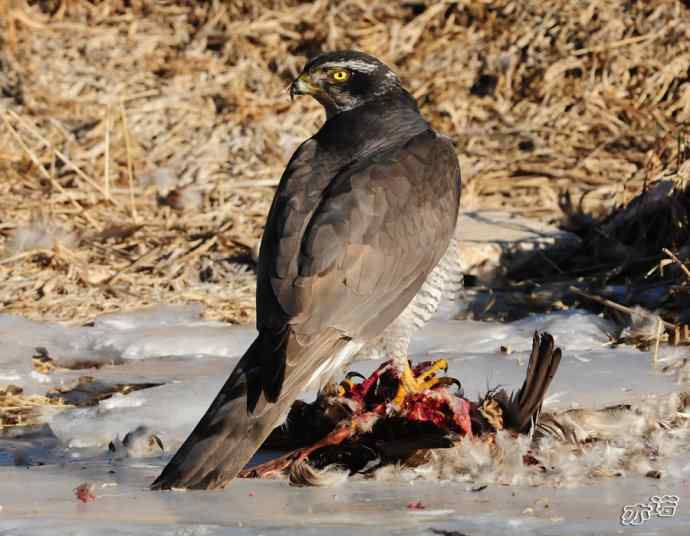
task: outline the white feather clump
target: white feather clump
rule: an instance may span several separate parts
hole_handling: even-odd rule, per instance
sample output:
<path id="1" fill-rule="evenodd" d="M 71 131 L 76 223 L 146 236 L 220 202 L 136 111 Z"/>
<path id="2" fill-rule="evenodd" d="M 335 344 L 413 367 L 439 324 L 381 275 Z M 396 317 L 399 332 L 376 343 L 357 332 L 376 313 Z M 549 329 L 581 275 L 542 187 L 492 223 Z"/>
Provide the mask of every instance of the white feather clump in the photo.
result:
<path id="1" fill-rule="evenodd" d="M 162 203 L 179 210 L 199 210 L 203 205 L 204 197 L 202 191 L 194 188 L 189 184 L 184 186 L 180 184 L 182 179 L 177 172 L 171 167 L 156 167 L 142 174 L 139 180 L 143 185 L 155 187 L 160 197 Z"/>
<path id="2" fill-rule="evenodd" d="M 649 343 L 656 340 L 659 335 L 659 327 L 663 320 L 658 315 L 654 314 L 639 306 L 635 306 L 631 315 L 631 324 L 622 331 L 620 338 L 621 340 L 630 341 L 636 343 Z"/>
<path id="3" fill-rule="evenodd" d="M 302 461 L 297 461 L 290 466 L 289 480 L 292 485 L 301 486 L 334 487 L 344 484 L 348 479 L 349 472 L 335 465 L 332 465 L 323 469 L 317 469 Z"/>
<path id="4" fill-rule="evenodd" d="M 531 485 L 537 472 L 531 466 L 523 464 L 523 458 L 529 451 L 530 438 L 525 435 L 514 437 L 508 432 L 502 431 L 497 434 L 494 441 L 465 439 L 456 446 L 448 449 L 435 449 L 430 451 L 427 462 L 414 468 L 399 466 L 385 467 L 375 472 L 376 480 L 409 480 L 413 478 L 432 480 L 466 481 L 481 484 Z"/>
<path id="5" fill-rule="evenodd" d="M 425 458 L 427 462 L 421 465 L 413 466 L 407 466 L 400 463 L 388 464 L 382 466 L 371 473 L 368 477 L 378 481 L 403 482 L 408 483 L 417 480 L 433 480 L 442 479 L 439 475 L 438 468 L 435 464 L 429 463 L 431 459 L 437 456 L 436 452 L 432 450 L 427 452 Z"/>
<path id="6" fill-rule="evenodd" d="M 8 252 L 11 254 L 17 254 L 37 249 L 52 249 L 58 243 L 67 248 L 71 248 L 77 244 L 78 240 L 77 234 L 71 231 L 61 228 L 50 222 L 32 222 L 26 225 L 18 227 L 13 232 L 8 244 Z"/>
<path id="7" fill-rule="evenodd" d="M 687 346 L 662 346 L 659 350 L 657 357 L 657 365 L 662 372 L 668 374 L 675 375 L 675 381 L 680 384 L 685 384 L 690 383 L 690 353 Z"/>
<path id="8" fill-rule="evenodd" d="M 161 439 L 147 427 L 142 425 L 129 432 L 121 440 L 119 434 L 109 445 L 109 450 L 113 459 L 119 460 L 126 458 L 147 458 L 161 455 L 164 451 L 164 447 Z"/>
<path id="9" fill-rule="evenodd" d="M 188 210 L 198 210 L 202 208 L 203 204 L 203 195 L 201 191 L 188 188 L 180 189 L 178 204 L 177 202 L 178 208 Z"/>
<path id="10" fill-rule="evenodd" d="M 155 186 L 158 192 L 162 195 L 166 195 L 177 187 L 178 181 L 178 176 L 171 167 L 157 167 L 141 175 L 139 179 L 142 184 Z"/>
<path id="11" fill-rule="evenodd" d="M 690 447 L 690 419 L 686 409 L 690 406 L 690 396 L 678 393 L 661 397 L 653 397 L 633 405 L 624 405 L 596 410 L 573 410 L 552 414 L 544 414 L 534 439 L 527 436 L 501 431 L 493 438 L 465 439 L 453 448 L 429 450 L 426 463 L 417 467 L 389 466 L 376 470 L 372 477 L 378 480 L 406 480 L 415 479 L 467 481 L 476 484 L 493 484 L 519 486 L 550 485 L 556 487 L 576 487 L 594 479 L 630 476 L 661 476 L 672 473 L 680 455 Z"/>
<path id="12" fill-rule="evenodd" d="M 524 463 L 525 456 L 529 453 L 531 440 L 530 436 L 522 435 L 515 437 L 507 431 L 501 431 L 496 436 L 496 445 L 499 455 L 499 460 L 497 478 L 499 482 L 515 486 L 524 485 L 533 485 L 537 476 L 536 472 L 531 466 Z"/>

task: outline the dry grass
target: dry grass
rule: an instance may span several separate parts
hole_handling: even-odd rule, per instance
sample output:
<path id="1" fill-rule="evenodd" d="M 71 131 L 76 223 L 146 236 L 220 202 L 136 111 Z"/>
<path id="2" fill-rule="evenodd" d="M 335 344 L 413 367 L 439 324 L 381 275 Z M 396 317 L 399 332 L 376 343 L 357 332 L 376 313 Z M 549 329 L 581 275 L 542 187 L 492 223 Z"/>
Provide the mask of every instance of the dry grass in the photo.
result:
<path id="1" fill-rule="evenodd" d="M 52 398 L 37 394 L 31 395 L 24 394 L 22 388 L 12 385 L 0 387 L 0 434 L 4 428 L 31 426 L 40 424 L 45 413 L 45 408 L 50 406 L 59 409 L 64 409 L 69 406 L 65 404 L 63 400 L 59 398 Z"/>
<path id="2" fill-rule="evenodd" d="M 535 217 L 555 219 L 560 216 L 559 201 L 565 191 L 583 211 L 597 215 L 629 199 L 647 184 L 674 171 L 687 150 L 681 128 L 690 118 L 690 10 L 685 2 L 666 0 L 615 2 L 604 0 L 468 0 L 457 2 L 315 1 L 238 1 L 11 0 L 0 3 L 0 258 L 0 309 L 37 318 L 81 322 L 103 312 L 161 303 L 203 301 L 209 317 L 244 323 L 252 320 L 254 279 L 250 266 L 273 189 L 290 154 L 323 121 L 320 108 L 305 98 L 290 104 L 285 88 L 310 54 L 337 48 L 360 48 L 391 63 L 420 102 L 424 115 L 456 142 L 466 181 L 465 203 L 472 206 L 505 208 Z"/>

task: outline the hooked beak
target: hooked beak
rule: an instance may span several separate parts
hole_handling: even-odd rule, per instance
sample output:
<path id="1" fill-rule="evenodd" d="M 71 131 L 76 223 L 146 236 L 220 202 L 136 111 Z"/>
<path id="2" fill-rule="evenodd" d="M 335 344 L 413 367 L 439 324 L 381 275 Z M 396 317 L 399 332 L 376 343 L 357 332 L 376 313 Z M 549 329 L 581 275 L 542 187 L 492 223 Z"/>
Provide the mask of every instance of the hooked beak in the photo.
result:
<path id="1" fill-rule="evenodd" d="M 298 78 L 294 80 L 290 86 L 290 97 L 294 100 L 295 95 L 314 95 L 321 91 L 319 87 L 313 83 L 312 78 L 306 73 L 302 73 Z"/>

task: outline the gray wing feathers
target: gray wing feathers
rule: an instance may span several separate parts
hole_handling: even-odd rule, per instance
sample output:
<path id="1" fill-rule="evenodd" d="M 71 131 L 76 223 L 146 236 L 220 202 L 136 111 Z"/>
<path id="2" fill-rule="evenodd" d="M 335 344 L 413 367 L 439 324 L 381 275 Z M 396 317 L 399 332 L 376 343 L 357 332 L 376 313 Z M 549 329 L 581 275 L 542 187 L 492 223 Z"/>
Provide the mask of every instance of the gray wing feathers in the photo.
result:
<path id="1" fill-rule="evenodd" d="M 333 328 L 352 338 L 367 338 L 377 335 L 401 313 L 447 250 L 456 225 L 459 196 L 459 171 L 452 147 L 431 131 L 415 137 L 405 146 L 379 156 L 375 162 L 339 174 L 329 186 L 306 227 L 293 267 L 292 278 L 272 277 L 271 283 L 280 303 L 294 314 L 288 322 L 297 335 L 312 335 L 325 328 Z"/>

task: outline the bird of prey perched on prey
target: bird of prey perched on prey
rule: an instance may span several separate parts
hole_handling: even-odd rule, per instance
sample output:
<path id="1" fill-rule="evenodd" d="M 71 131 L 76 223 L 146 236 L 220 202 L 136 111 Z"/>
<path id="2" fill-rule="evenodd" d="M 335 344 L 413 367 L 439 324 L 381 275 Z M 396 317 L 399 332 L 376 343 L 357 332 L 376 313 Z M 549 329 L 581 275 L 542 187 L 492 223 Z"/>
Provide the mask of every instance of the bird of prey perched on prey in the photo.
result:
<path id="1" fill-rule="evenodd" d="M 354 51 L 324 53 L 309 62 L 290 88 L 292 95 L 311 95 L 325 107 L 326 121 L 319 131 L 296 150 L 282 175 L 266 223 L 260 250 L 256 299 L 258 334 L 203 417 L 151 488 L 215 489 L 224 487 L 242 469 L 273 429 L 282 422 L 299 393 L 321 385 L 357 355 L 393 357 L 400 370 L 400 397 L 429 388 L 445 362 L 436 362 L 426 374 L 413 376 L 406 356 L 411 333 L 427 321 L 444 297 L 456 293 L 461 281 L 456 234 L 461 185 L 459 164 L 451 141 L 435 132 L 421 116 L 414 98 L 402 87 L 397 75 L 375 57 Z"/>

